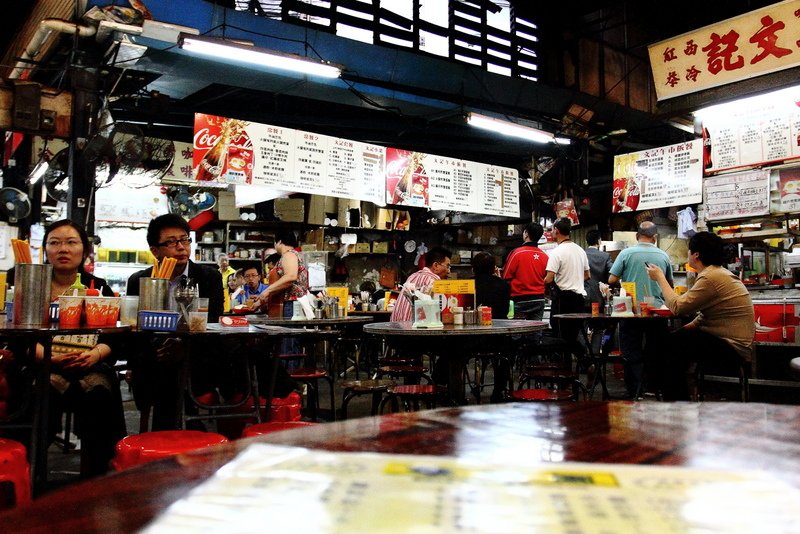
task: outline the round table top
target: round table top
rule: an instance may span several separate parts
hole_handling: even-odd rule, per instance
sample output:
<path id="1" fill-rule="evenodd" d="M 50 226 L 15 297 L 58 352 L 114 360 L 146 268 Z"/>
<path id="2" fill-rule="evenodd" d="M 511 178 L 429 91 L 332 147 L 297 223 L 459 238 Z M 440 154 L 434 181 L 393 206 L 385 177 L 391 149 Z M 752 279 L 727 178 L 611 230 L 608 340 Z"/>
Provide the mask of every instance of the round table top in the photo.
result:
<path id="1" fill-rule="evenodd" d="M 260 442 L 333 451 L 350 451 L 443 456 L 466 461 L 489 461 L 518 466 L 549 466 L 554 469 L 563 462 L 681 466 L 699 470 L 758 470 L 795 489 L 800 488 L 800 406 L 748 403 L 685 403 L 585 401 L 555 404 L 517 403 L 459 407 L 354 419 L 305 427 L 234 442 L 162 460 L 48 493 L 27 506 L 0 514 L 0 531 L 48 532 L 54 529 L 66 532 L 136 532 L 175 502 L 204 481 L 251 443 Z"/>
<path id="2" fill-rule="evenodd" d="M 247 315 L 246 317 L 251 324 L 256 325 L 282 326 L 289 328 L 296 328 L 306 326 L 335 326 L 364 324 L 370 322 L 371 318 L 367 316 L 361 316 L 357 317 L 351 315 L 329 319 L 306 319 L 296 320 L 281 318 L 272 318 L 262 315 Z"/>
<path id="3" fill-rule="evenodd" d="M 364 332 L 367 333 L 388 336 L 475 336 L 513 334 L 525 334 L 540 331 L 548 328 L 549 324 L 541 321 L 515 320 L 507 320 L 495 319 L 490 326 L 476 325 L 453 325 L 447 324 L 440 328 L 414 328 L 412 321 L 373 323 L 364 325 Z"/>
<path id="4" fill-rule="evenodd" d="M 131 327 L 126 325 L 95 327 L 84 326 L 65 328 L 59 328 L 57 323 L 44 327 L 27 326 L 5 323 L 0 328 L 0 336 L 19 336 L 42 335 L 48 336 L 82 334 L 95 334 L 124 333 L 134 331 Z"/>
<path id="5" fill-rule="evenodd" d="M 629 315 L 625 316 L 621 315 L 610 315 L 606 314 L 594 315 L 590 313 L 582 312 L 580 313 L 569 313 L 552 315 L 552 317 L 557 319 L 574 320 L 594 320 L 598 321 L 603 320 L 607 321 L 610 320 L 616 321 L 627 320 L 663 320 L 675 318 L 677 316 L 671 315 L 664 316 L 656 314 L 652 314 L 648 316 L 634 315 Z"/>

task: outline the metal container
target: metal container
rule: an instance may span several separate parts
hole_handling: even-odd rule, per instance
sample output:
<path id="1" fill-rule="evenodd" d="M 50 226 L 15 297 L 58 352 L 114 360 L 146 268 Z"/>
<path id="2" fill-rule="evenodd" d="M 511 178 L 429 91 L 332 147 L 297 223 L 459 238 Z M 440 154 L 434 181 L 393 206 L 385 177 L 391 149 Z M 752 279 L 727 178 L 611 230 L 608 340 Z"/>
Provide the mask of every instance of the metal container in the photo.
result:
<path id="1" fill-rule="evenodd" d="M 139 279 L 139 311 L 160 310 L 168 310 L 168 291 L 169 283 L 168 279 L 144 277 Z"/>
<path id="2" fill-rule="evenodd" d="M 52 264 L 16 264 L 15 271 L 13 317 L 14 324 L 20 326 L 44 327 L 49 325 L 50 295 L 52 272 Z"/>
<path id="3" fill-rule="evenodd" d="M 469 309 L 463 309 L 463 325 L 472 325 L 476 324 L 476 314 L 475 310 Z"/>

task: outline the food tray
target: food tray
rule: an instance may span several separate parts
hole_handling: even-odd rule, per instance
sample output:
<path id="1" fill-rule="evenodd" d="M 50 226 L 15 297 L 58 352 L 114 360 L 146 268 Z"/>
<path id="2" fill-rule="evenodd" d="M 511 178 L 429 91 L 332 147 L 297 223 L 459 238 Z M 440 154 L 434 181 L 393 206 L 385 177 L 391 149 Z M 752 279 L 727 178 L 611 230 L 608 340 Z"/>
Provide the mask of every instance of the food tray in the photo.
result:
<path id="1" fill-rule="evenodd" d="M 143 330 L 168 331 L 176 331 L 178 322 L 180 315 L 178 312 L 163 311 L 160 310 L 156 311 L 139 311 L 139 328 Z"/>

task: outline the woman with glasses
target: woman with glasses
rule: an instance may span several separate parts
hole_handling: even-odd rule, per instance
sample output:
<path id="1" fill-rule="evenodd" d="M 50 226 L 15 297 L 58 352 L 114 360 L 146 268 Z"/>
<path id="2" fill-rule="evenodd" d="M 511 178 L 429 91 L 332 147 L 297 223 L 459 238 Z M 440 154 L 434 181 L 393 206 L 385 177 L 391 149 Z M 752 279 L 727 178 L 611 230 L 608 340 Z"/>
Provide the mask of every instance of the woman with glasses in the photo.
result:
<path id="1" fill-rule="evenodd" d="M 115 359 L 110 342 L 97 335 L 56 336 L 53 341 L 49 425 L 51 441 L 60 429 L 63 411 L 68 410 L 74 414 L 76 433 L 81 439 L 81 476 L 88 477 L 104 474 L 114 453 L 115 444 L 126 435 L 126 429 L 118 379 L 113 369 Z M 84 271 L 84 264 L 92 249 L 86 231 L 71 220 L 61 220 L 47 227 L 43 239 L 46 261 L 53 265 L 50 293 L 52 302 L 70 289 L 78 276 L 83 287 L 96 287 L 105 296 L 114 296 L 106 281 Z M 37 345 L 37 360 L 43 358 L 43 346 Z"/>

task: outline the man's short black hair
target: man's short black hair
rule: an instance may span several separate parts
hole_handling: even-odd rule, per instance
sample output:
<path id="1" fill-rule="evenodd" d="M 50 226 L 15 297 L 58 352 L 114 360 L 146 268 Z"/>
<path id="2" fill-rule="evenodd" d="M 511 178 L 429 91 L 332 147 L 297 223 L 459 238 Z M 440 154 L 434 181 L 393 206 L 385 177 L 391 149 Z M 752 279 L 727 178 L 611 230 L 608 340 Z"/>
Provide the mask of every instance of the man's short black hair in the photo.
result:
<path id="1" fill-rule="evenodd" d="M 293 248 L 298 246 L 298 240 L 296 235 L 293 230 L 281 229 L 276 231 L 275 236 L 275 242 L 280 242 L 285 245 Z"/>
<path id="2" fill-rule="evenodd" d="M 525 228 L 525 232 L 527 233 L 529 242 L 538 243 L 542 236 L 544 232 L 543 227 L 539 223 L 535 222 L 529 222 Z"/>
<path id="3" fill-rule="evenodd" d="M 553 222 L 553 227 L 557 229 L 561 235 L 565 236 L 569 236 L 570 234 L 572 224 L 570 218 L 563 217 Z"/>
<path id="4" fill-rule="evenodd" d="M 260 276 L 262 274 L 262 270 L 261 265 L 259 262 L 247 262 L 242 269 L 243 273 L 245 273 L 249 270 L 251 269 L 255 269 Z"/>
<path id="5" fill-rule="evenodd" d="M 586 237 L 587 244 L 590 246 L 597 246 L 600 241 L 600 232 L 597 230 L 591 230 L 587 232 Z"/>
<path id="6" fill-rule="evenodd" d="M 494 256 L 486 252 L 481 251 L 474 255 L 471 261 L 472 268 L 475 275 L 493 274 L 496 266 L 496 264 Z"/>
<path id="7" fill-rule="evenodd" d="M 429 268 L 435 263 L 439 262 L 439 263 L 443 262 L 445 258 L 451 257 L 451 252 L 447 249 L 443 247 L 438 246 L 430 249 L 426 254 L 425 258 L 426 264 Z"/>
<path id="8" fill-rule="evenodd" d="M 187 235 L 190 235 L 191 229 L 187 221 L 181 216 L 174 214 L 163 214 L 151 220 L 148 226 L 147 233 L 147 242 L 150 247 L 157 247 L 159 244 L 161 231 L 167 228 L 179 228 L 185 231 Z"/>
<path id="9" fill-rule="evenodd" d="M 698 253 L 699 259 L 706 266 L 712 265 L 717 266 L 721 266 L 725 260 L 724 243 L 721 237 L 713 233 L 704 231 L 697 233 L 688 240 L 688 250 L 693 253 Z"/>

